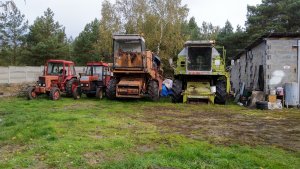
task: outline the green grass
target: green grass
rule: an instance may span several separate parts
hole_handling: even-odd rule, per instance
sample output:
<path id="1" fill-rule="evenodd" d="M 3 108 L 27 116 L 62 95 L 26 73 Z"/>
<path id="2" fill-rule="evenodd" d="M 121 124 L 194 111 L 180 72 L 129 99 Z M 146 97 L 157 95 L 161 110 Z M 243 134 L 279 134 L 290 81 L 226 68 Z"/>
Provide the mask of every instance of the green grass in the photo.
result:
<path id="1" fill-rule="evenodd" d="M 83 98 L 75 101 L 69 98 L 64 98 L 58 101 L 51 101 L 45 98 L 39 98 L 38 100 L 28 101 L 22 98 L 6 98 L 0 100 L 0 168 L 300 168 L 300 151 L 289 151 L 269 145 L 258 145 L 252 146 L 245 144 L 238 144 L 234 143 L 226 145 L 220 144 L 216 145 L 204 139 L 194 139 L 177 132 L 162 132 L 160 127 L 144 120 L 150 112 L 156 109 L 182 114 L 198 111 L 234 113 L 261 118 L 259 116 L 276 118 L 287 117 L 294 117 L 299 118 L 299 110 L 285 110 L 273 112 L 264 112 L 264 116 L 261 111 L 248 109 L 234 105 L 224 106 L 200 105 L 171 104 L 166 100 L 156 103 L 145 100 L 121 101 L 100 100 Z M 170 120 L 167 118 L 161 120 Z"/>

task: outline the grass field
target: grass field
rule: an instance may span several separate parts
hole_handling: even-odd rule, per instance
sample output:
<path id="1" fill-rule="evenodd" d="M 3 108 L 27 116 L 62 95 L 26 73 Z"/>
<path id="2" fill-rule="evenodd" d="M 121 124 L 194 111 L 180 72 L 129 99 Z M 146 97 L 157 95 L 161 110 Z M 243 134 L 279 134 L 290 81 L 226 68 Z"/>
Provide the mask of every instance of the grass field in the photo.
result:
<path id="1" fill-rule="evenodd" d="M 296 109 L 288 109 L 277 111 L 267 111 L 251 110 L 234 105 L 223 106 L 172 104 L 167 99 L 156 103 L 145 100 L 118 101 L 100 100 L 83 98 L 75 101 L 69 98 L 64 98 L 58 101 L 51 101 L 45 98 L 32 101 L 28 101 L 23 98 L 1 98 L 0 103 L 0 168 L 156 168 L 267 168 L 300 168 L 300 111 Z"/>

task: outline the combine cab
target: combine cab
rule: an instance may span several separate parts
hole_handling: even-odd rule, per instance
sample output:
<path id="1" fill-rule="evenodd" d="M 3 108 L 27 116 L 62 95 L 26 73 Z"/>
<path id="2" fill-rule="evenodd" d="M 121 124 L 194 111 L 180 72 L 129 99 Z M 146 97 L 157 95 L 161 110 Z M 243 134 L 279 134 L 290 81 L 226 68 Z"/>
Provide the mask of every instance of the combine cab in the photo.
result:
<path id="1" fill-rule="evenodd" d="M 76 90 L 73 95 L 75 100 L 76 99 L 80 99 L 81 93 L 86 94 L 87 97 L 98 97 L 96 98 L 102 99 L 104 93 L 107 85 L 110 80 L 111 76 L 111 72 L 109 67 L 107 63 L 99 62 L 90 62 L 86 64 L 88 65 L 87 66 L 84 74 L 80 74 L 80 83 L 79 87 Z"/>
<path id="2" fill-rule="evenodd" d="M 153 100 L 158 100 L 160 91 L 162 87 L 162 77 L 160 74 L 160 60 L 158 56 L 154 55 L 151 51 L 147 51 L 145 46 L 145 42 L 144 38 L 139 35 L 114 35 L 113 38 L 114 61 L 113 68 L 113 73 L 114 77 L 110 81 L 107 88 L 106 93 L 107 97 L 111 99 L 118 98 L 140 98 L 148 96 Z"/>
<path id="3" fill-rule="evenodd" d="M 70 61 L 60 60 L 48 60 L 45 65 L 44 70 L 44 75 L 39 77 L 39 81 L 38 79 L 36 86 L 30 87 L 28 89 L 27 97 L 29 100 L 37 98 L 38 95 L 43 94 L 47 94 L 50 98 L 52 100 L 58 100 L 60 97 L 61 93 L 65 93 L 67 96 L 71 96 L 78 85 L 78 81 L 75 70 L 74 63 Z"/>
<path id="4" fill-rule="evenodd" d="M 224 48 L 221 48 L 222 52 L 222 57 L 214 45 L 214 42 L 208 41 L 187 41 L 185 45 L 184 49 L 179 53 L 177 62 L 177 66 L 175 70 L 175 78 L 173 82 L 172 91 L 172 101 L 175 103 L 179 102 L 188 103 L 203 102 L 225 104 L 227 99 L 228 94 L 230 89 L 230 82 L 229 73 L 225 71 L 225 57 L 226 53 Z"/>

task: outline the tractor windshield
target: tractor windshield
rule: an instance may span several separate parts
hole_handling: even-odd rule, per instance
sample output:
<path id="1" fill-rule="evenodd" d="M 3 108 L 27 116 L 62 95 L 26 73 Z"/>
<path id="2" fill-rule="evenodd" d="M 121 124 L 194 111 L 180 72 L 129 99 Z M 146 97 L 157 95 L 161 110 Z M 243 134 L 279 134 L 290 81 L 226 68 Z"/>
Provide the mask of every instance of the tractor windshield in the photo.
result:
<path id="1" fill-rule="evenodd" d="M 210 47 L 189 47 L 188 50 L 188 70 L 195 71 L 209 71 L 211 70 L 212 54 L 212 48 Z"/>
<path id="2" fill-rule="evenodd" d="M 49 62 L 47 66 L 47 74 L 50 75 L 60 75 L 64 73 L 63 71 L 64 71 L 63 67 L 63 63 Z"/>
<path id="3" fill-rule="evenodd" d="M 97 77 L 102 78 L 103 72 L 103 66 L 87 66 L 86 73 L 87 76 L 99 76 Z"/>

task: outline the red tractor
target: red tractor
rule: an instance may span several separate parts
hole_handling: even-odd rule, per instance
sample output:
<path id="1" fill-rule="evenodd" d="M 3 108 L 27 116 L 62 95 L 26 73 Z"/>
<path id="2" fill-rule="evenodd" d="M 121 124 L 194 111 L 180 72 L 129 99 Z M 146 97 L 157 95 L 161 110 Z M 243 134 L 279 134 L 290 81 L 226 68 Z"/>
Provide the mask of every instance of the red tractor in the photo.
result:
<path id="1" fill-rule="evenodd" d="M 52 100 L 56 100 L 60 99 L 61 93 L 65 93 L 66 95 L 70 97 L 72 96 L 74 91 L 77 87 L 79 84 L 78 78 L 77 78 L 74 65 L 75 65 L 72 61 L 60 60 L 48 60 L 45 65 L 44 67 L 44 71 L 43 76 L 40 76 L 38 81 L 36 85 L 28 88 L 28 92 L 27 97 L 30 100 L 37 98 L 38 95 L 43 94 L 47 94 L 50 98 Z"/>
<path id="2" fill-rule="evenodd" d="M 95 97 L 95 96 L 100 99 L 102 99 L 104 93 L 107 85 L 110 80 L 111 76 L 111 72 L 108 63 L 100 62 L 88 62 L 85 71 L 85 73 L 81 74 L 80 75 L 80 84 L 76 90 L 73 95 L 75 99 L 79 99 L 82 93 L 87 95 L 85 96 L 89 97 Z"/>

